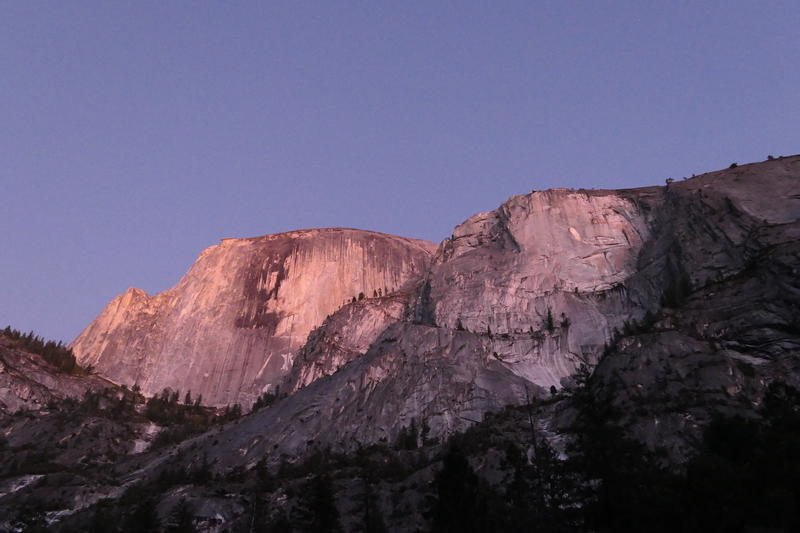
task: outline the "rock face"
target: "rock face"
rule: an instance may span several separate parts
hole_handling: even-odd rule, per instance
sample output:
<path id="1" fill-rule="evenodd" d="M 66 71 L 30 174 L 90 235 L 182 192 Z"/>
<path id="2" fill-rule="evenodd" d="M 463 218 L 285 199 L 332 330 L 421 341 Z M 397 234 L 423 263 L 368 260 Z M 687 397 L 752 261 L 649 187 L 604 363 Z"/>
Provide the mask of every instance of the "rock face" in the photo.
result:
<path id="1" fill-rule="evenodd" d="M 635 273 L 638 255 L 650 232 L 640 203 L 659 194 L 651 188 L 626 192 L 551 190 L 513 197 L 494 212 L 474 216 L 456 228 L 451 237 L 441 245 L 429 277 L 430 303 L 425 314 L 433 325 L 487 335 L 491 351 L 517 374 L 540 386 L 556 386 L 582 362 L 593 363 L 610 336 L 610 332 L 635 312 L 620 288 Z"/>
<path id="2" fill-rule="evenodd" d="M 527 388 L 535 388 L 526 380 L 518 376 L 484 349 L 481 338 L 467 332 L 416 324 L 396 323 L 388 328 L 364 355 L 351 361 L 331 375 L 320 378 L 269 408 L 259 411 L 227 429 L 225 446 L 214 448 L 211 435 L 201 437 L 197 443 L 220 468 L 244 464 L 253 464 L 266 455 L 270 461 L 278 461 L 282 455 L 296 458 L 319 448 L 347 451 L 369 443 L 394 443 L 402 427 L 425 420 L 430 427 L 429 435 L 437 438 L 465 428 L 482 418 L 484 413 L 524 401 Z"/>
<path id="3" fill-rule="evenodd" d="M 367 299 L 345 306 L 342 310 L 335 313 L 319 328 L 312 333 L 294 363 L 293 370 L 287 377 L 285 392 L 292 393 L 322 377 L 332 374 L 345 364 L 363 355 L 385 330 L 392 324 L 402 319 L 412 299 L 410 292 L 397 292 L 388 296 Z"/>
<path id="4" fill-rule="evenodd" d="M 347 302 L 407 290 L 427 269 L 434 246 L 427 242 L 350 229 L 323 229 L 292 232 L 249 239 L 227 239 L 205 250 L 181 281 L 174 288 L 151 297 L 139 289 L 131 289 L 114 299 L 100 315 L 71 343 L 81 365 L 91 365 L 102 375 L 120 384 L 139 384 L 145 394 L 154 394 L 166 387 L 190 391 L 212 406 L 239 402 L 248 407 L 260 393 L 283 378 L 310 331 Z"/>
<path id="5" fill-rule="evenodd" d="M 611 357 L 604 358 L 593 373 L 600 383 L 616 390 L 617 401 L 634 433 L 652 446 L 665 446 L 676 461 L 684 460 L 705 425 L 716 412 L 750 414 L 758 406 L 767 385 L 777 379 L 795 387 L 800 386 L 800 157 L 796 156 L 734 168 L 671 184 L 666 192 L 664 205 L 655 213 L 651 238 L 640 254 L 638 272 L 628 283 L 629 293 L 638 297 L 661 286 L 665 291 L 654 324 L 634 327 L 618 341 Z"/>
<path id="6" fill-rule="evenodd" d="M 381 314 L 381 301 L 347 305 L 310 336 L 288 379 L 294 394 L 277 405 L 244 420 L 230 431 L 231 447 L 245 454 L 240 459 L 218 452 L 221 463 L 249 462 L 275 448 L 289 455 L 301 455 L 316 445 L 350 448 L 364 442 L 390 441 L 413 419 L 426 421 L 435 437 L 464 428 L 501 405 L 524 402 L 526 394 L 544 396 L 549 385 L 559 388 L 581 362 L 595 364 L 606 350 L 615 356 L 603 358 L 595 374 L 623 387 L 626 411 L 639 413 L 634 429 L 648 442 L 685 441 L 684 427 L 700 428 L 716 405 L 752 405 L 766 382 L 786 371 L 798 376 L 800 293 L 797 283 L 800 260 L 800 156 L 711 173 L 665 187 L 615 191 L 545 191 L 512 198 L 497 211 L 472 217 L 438 248 L 434 261 L 401 319 L 392 324 L 390 314 Z M 564 429 L 554 420 L 553 432 Z"/>
<path id="7" fill-rule="evenodd" d="M 230 448 L 244 451 L 243 457 L 206 450 L 222 465 L 253 461 L 270 450 L 296 457 L 318 446 L 349 450 L 361 443 L 394 442 L 402 427 L 425 420 L 431 437 L 441 437 L 462 430 L 503 405 L 524 403 L 526 397 L 547 396 L 582 363 L 595 363 L 617 327 L 646 311 L 629 297 L 624 284 L 634 278 L 644 243 L 651 237 L 650 212 L 664 202 L 664 190 L 658 187 L 624 191 L 588 191 L 554 190 L 513 197 L 495 211 L 476 215 L 457 227 L 451 237 L 440 244 L 430 268 L 413 293 L 348 304 L 311 334 L 286 381 L 293 395 L 229 430 Z M 648 295 L 648 301 L 658 300 L 662 289 Z M 271 427 L 269 436 L 258 428 Z"/>
<path id="8" fill-rule="evenodd" d="M 651 231 L 646 218 L 650 208 L 663 201 L 663 191 L 658 187 L 624 191 L 595 191 L 549 190 L 513 197 L 495 211 L 476 215 L 460 225 L 439 247 L 430 268 L 408 307 L 403 322 L 410 329 L 396 336 L 413 338 L 419 330 L 411 325 L 423 325 L 469 333 L 474 339 L 471 347 L 537 387 L 556 387 L 582 363 L 593 364 L 611 337 L 612 330 L 643 311 L 627 295 L 623 283 L 636 274 L 639 254 Z M 329 374 L 364 352 L 386 327 L 400 316 L 400 298 L 347 307 L 338 312 L 311 337 L 289 378 L 289 388 L 293 391 L 317 377 Z M 416 349 L 436 351 L 439 347 L 420 345 Z"/>

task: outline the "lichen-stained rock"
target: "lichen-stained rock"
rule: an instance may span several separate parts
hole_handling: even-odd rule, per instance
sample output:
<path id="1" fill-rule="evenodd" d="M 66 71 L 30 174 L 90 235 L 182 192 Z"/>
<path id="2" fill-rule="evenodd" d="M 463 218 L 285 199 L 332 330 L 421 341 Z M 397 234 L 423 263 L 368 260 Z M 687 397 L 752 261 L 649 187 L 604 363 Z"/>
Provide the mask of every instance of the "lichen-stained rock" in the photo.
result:
<path id="1" fill-rule="evenodd" d="M 292 360 L 312 329 L 322 324 L 326 317 L 350 301 L 404 290 L 426 271 L 434 245 L 428 242 L 351 229 L 336 228 L 298 231 L 247 239 L 227 239 L 205 250 L 181 281 L 171 289 L 151 297 L 135 288 L 116 298 L 71 344 L 82 365 L 91 365 L 102 375 L 120 384 L 139 384 L 145 394 L 154 394 L 166 387 L 192 391 L 192 395 L 202 394 L 204 403 L 219 405 L 239 402 L 247 406 L 268 386 L 278 384 L 291 367 Z"/>

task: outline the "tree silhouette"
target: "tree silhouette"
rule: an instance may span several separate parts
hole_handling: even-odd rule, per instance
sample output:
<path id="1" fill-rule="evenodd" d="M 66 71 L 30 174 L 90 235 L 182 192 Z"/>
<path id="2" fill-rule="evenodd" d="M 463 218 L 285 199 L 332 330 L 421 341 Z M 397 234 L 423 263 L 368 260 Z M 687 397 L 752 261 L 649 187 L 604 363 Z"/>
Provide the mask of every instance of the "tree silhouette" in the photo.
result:
<path id="1" fill-rule="evenodd" d="M 443 460 L 443 467 L 437 474 L 434 482 L 436 497 L 432 512 L 432 532 L 437 533 L 481 533 L 494 530 L 495 525 L 489 522 L 487 505 L 490 499 L 482 488 L 478 478 L 460 447 L 452 445 L 447 452 Z"/>
<path id="2" fill-rule="evenodd" d="M 552 313 L 552 310 L 548 307 L 546 316 L 544 324 L 545 329 L 550 332 L 554 331 L 555 324 L 554 326 L 554 321 Z"/>
<path id="3" fill-rule="evenodd" d="M 307 521 L 307 527 L 302 530 L 312 533 L 338 533 L 343 531 L 340 522 L 339 513 L 334 500 L 333 484 L 327 472 L 323 471 L 312 478 L 308 485 L 305 514 Z"/>

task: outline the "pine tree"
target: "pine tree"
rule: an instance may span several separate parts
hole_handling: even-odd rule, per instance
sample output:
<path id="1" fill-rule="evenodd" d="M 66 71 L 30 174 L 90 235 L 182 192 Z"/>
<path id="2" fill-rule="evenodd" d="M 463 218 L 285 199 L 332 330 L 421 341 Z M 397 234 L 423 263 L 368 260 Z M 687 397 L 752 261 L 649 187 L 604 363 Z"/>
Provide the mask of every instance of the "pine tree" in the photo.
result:
<path id="1" fill-rule="evenodd" d="M 340 523 L 339 513 L 335 503 L 332 481 L 327 473 L 323 471 L 312 478 L 307 491 L 306 512 L 308 519 L 308 526 L 302 530 L 312 533 L 341 533 L 343 530 Z"/>
<path id="2" fill-rule="evenodd" d="M 137 505 L 135 509 L 128 519 L 124 531 L 127 533 L 156 533 L 159 529 L 159 523 L 155 507 L 155 502 L 152 498 L 148 498 Z"/>
<path id="3" fill-rule="evenodd" d="M 545 329 L 551 333 L 554 329 L 554 322 L 552 312 L 552 311 L 548 306 L 545 322 Z"/>
<path id="4" fill-rule="evenodd" d="M 434 483 L 436 490 L 436 499 L 432 511 L 432 532 L 437 533 L 482 533 L 494 530 L 493 526 L 488 519 L 487 503 L 491 499 L 481 490 L 480 481 L 460 448 L 454 445 L 450 447 L 443 461 L 443 468 L 437 473 Z"/>
<path id="5" fill-rule="evenodd" d="M 655 458 L 641 443 L 627 436 L 621 423 L 622 413 L 614 402 L 616 391 L 611 383 L 599 381 L 583 367 L 577 374 L 578 387 L 572 393 L 572 402 L 578 412 L 571 429 L 574 438 L 568 446 L 569 459 L 565 467 L 577 483 L 573 494 L 574 502 L 580 509 L 581 518 L 587 530 L 624 532 L 643 531 L 674 531 L 680 529 L 677 524 L 679 510 L 674 504 L 673 479 L 657 465 Z"/>
<path id="6" fill-rule="evenodd" d="M 280 510 L 268 523 L 265 531 L 269 533 L 294 533 L 295 529 L 283 510 Z"/>
<path id="7" fill-rule="evenodd" d="M 108 500 L 102 500 L 96 504 L 94 514 L 87 530 L 90 533 L 105 533 L 115 530 L 117 521 L 113 514 Z"/>
<path id="8" fill-rule="evenodd" d="M 427 446 L 430 442 L 429 438 L 429 434 L 431 429 L 426 418 L 422 418 L 420 429 L 420 437 L 422 446 Z"/>
<path id="9" fill-rule="evenodd" d="M 381 510 L 372 480 L 365 479 L 363 491 L 364 519 L 363 529 L 365 533 L 386 533 L 387 529 L 383 519 Z"/>

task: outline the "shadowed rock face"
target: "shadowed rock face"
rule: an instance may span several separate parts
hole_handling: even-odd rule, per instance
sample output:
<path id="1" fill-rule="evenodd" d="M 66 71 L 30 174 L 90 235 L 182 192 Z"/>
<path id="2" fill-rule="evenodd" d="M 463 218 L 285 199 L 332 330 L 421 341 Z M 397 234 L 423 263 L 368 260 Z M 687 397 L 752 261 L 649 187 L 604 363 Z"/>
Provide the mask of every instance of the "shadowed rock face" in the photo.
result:
<path id="1" fill-rule="evenodd" d="M 348 305 L 335 313 L 310 335 L 307 342 L 295 360 L 292 371 L 288 374 L 284 392 L 292 393 L 322 377 L 332 374 L 345 364 L 363 355 L 390 325 L 403 319 L 407 308 L 413 300 L 411 292 L 399 291 L 388 296 L 366 299 Z"/>
<path id="2" fill-rule="evenodd" d="M 268 386 L 278 383 L 291 367 L 293 358 L 312 329 L 322 324 L 326 317 L 353 299 L 404 290 L 426 271 L 434 245 L 427 242 L 350 229 L 321 229 L 292 232 L 249 239 L 227 239 L 205 250 L 181 281 L 174 288 L 154 296 L 133 288 L 116 298 L 73 342 L 72 347 L 82 365 L 93 365 L 100 374 L 120 384 L 139 384 L 146 395 L 156 393 L 167 386 L 203 395 L 204 404 L 221 405 L 238 402 L 248 405 Z"/>

